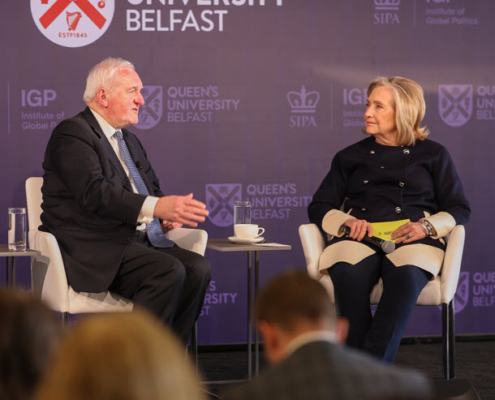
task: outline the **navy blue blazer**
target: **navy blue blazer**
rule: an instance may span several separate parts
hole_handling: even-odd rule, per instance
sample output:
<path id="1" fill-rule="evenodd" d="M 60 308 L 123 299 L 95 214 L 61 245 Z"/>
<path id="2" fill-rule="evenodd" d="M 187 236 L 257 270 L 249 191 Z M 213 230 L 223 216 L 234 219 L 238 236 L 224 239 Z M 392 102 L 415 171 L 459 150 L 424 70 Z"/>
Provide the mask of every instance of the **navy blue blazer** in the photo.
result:
<path id="1" fill-rule="evenodd" d="M 90 109 L 86 108 L 83 112 L 70 119 L 62 121 L 54 130 L 48 143 L 43 164 L 44 171 L 42 212 L 40 229 L 53 233 L 60 247 L 69 283 L 75 291 L 98 292 L 106 290 L 113 280 L 120 265 L 120 260 L 136 229 L 136 221 L 146 196 L 133 192 L 131 185 L 119 160 Z M 159 186 L 159 182 L 149 162 L 145 151 L 137 137 L 124 128 L 122 132 L 134 162 L 141 163 L 140 172 L 152 195 L 163 196 Z"/>
<path id="2" fill-rule="evenodd" d="M 447 150 L 440 144 L 431 140 L 417 141 L 414 146 L 401 146 L 397 147 L 380 145 L 371 136 L 340 151 L 335 155 L 329 172 L 314 195 L 308 208 L 309 220 L 322 228 L 322 221 L 327 212 L 333 209 L 339 210 L 343 204 L 343 211 L 347 213 L 351 210 L 351 216 L 371 222 L 379 222 L 408 219 L 414 222 L 425 217 L 425 212 L 432 215 L 442 211 L 449 213 L 455 220 L 457 224 L 464 224 L 469 220 L 470 212 L 469 203 L 464 194 L 463 187 L 452 160 Z M 424 241 L 431 245 L 440 246 L 439 242 L 427 237 Z"/>

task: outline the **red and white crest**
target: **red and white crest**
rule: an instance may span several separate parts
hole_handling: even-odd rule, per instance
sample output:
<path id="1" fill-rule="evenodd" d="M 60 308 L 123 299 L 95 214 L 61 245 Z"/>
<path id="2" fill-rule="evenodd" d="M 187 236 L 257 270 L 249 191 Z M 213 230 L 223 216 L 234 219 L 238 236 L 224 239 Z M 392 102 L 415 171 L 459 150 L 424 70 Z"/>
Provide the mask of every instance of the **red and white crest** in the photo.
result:
<path id="1" fill-rule="evenodd" d="M 43 35 L 53 42 L 61 46 L 68 47 L 81 47 L 92 43 L 97 40 L 106 32 L 113 18 L 115 6 L 115 0 L 31 0 L 31 11 L 35 24 Z"/>

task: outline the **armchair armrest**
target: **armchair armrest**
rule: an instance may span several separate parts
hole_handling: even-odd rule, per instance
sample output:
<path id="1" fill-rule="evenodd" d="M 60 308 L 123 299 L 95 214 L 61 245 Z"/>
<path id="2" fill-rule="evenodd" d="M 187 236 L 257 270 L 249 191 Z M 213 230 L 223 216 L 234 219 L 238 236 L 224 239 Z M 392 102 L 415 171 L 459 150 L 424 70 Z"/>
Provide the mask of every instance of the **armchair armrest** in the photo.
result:
<path id="1" fill-rule="evenodd" d="M 29 242 L 30 248 L 40 251 L 41 255 L 36 257 L 31 270 L 32 286 L 33 292 L 40 296 L 47 304 L 51 308 L 61 312 L 69 312 L 69 289 L 65 270 L 60 250 L 56 239 L 51 233 L 35 230 L 29 230 Z"/>
<path id="2" fill-rule="evenodd" d="M 302 244 L 304 254 L 309 275 L 315 279 L 320 279 L 319 268 L 319 259 L 325 247 L 324 239 L 317 225 L 313 224 L 304 224 L 299 227 L 299 233 Z"/>
<path id="3" fill-rule="evenodd" d="M 460 273 L 465 237 L 465 230 L 463 225 L 457 225 L 446 238 L 447 244 L 443 265 L 440 274 L 440 282 L 441 302 L 448 304 L 454 297 L 457 287 Z"/>

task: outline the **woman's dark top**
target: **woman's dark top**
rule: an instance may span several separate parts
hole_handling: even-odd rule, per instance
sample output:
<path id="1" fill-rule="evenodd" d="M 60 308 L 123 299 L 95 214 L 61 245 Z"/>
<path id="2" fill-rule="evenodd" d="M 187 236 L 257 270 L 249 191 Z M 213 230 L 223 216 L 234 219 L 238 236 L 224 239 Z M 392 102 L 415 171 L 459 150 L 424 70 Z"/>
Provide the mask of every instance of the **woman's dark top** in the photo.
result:
<path id="1" fill-rule="evenodd" d="M 414 146 L 386 146 L 378 144 L 373 137 L 369 137 L 338 152 L 334 158 L 329 172 L 316 192 L 308 208 L 309 220 L 322 228 L 323 217 L 332 209 L 348 212 L 357 219 L 363 219 L 371 223 L 397 220 L 410 219 L 413 223 L 425 217 L 425 212 L 432 215 L 442 211 L 449 213 L 455 220 L 456 224 L 464 224 L 469 220 L 470 212 L 469 204 L 464 194 L 461 182 L 449 153 L 442 145 L 431 140 L 417 141 Z M 427 239 L 428 244 L 437 245 L 431 242 Z"/>

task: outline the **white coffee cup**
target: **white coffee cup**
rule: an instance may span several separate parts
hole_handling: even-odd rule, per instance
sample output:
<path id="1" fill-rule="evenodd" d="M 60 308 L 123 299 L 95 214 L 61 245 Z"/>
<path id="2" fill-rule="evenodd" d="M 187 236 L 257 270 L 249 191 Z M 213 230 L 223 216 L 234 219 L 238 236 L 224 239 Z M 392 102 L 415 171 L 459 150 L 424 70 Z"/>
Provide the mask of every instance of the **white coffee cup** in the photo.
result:
<path id="1" fill-rule="evenodd" d="M 260 236 L 264 233 L 265 229 L 260 227 L 257 226 L 259 225 L 253 224 L 235 224 L 234 226 L 234 230 L 235 236 L 241 239 L 253 239 Z"/>

